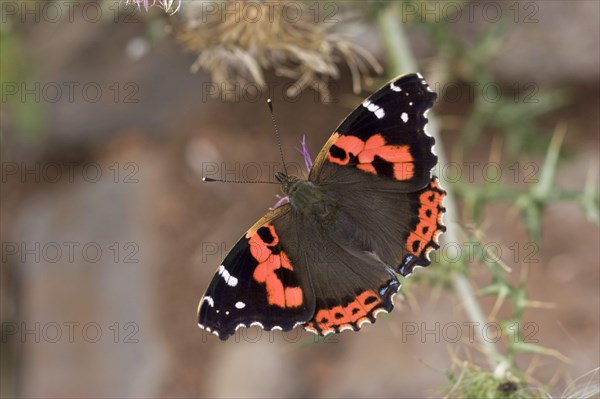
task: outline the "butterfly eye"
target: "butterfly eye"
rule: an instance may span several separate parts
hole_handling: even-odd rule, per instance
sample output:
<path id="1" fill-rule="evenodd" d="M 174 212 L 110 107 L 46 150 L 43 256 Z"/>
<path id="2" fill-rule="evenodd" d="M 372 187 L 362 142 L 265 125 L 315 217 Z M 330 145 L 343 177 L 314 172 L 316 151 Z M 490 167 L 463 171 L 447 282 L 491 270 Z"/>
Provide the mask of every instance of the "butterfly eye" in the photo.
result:
<path id="1" fill-rule="evenodd" d="M 275 175 L 276 180 L 280 183 L 284 183 L 287 179 L 287 176 L 283 173 L 281 172 L 279 172 L 275 173 Z"/>

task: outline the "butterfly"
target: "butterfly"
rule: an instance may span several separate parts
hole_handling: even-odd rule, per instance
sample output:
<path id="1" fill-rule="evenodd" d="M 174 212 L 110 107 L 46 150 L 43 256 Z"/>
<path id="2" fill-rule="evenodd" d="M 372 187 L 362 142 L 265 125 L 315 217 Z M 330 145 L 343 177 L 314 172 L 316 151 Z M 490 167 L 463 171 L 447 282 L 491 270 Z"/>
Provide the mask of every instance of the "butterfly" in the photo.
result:
<path id="1" fill-rule="evenodd" d="M 298 326 L 319 336 L 349 330 L 357 331 L 366 323 L 374 323 L 378 312 L 390 312 L 393 307 L 393 297 L 401 287 L 396 272 L 406 277 L 417 266 L 429 266 L 429 251 L 439 248 L 438 238 L 445 229 L 442 221 L 445 192 L 431 171 L 438 161 L 433 151 L 434 139 L 426 134 L 427 114 L 437 97 L 420 74 L 410 74 L 397 77 L 369 97 L 350 114 L 333 133 L 319 153 L 306 179 L 278 172 L 275 176 L 290 201 L 270 211 L 246 232 L 223 260 L 198 306 L 198 326 L 226 341 L 238 328 L 256 325 L 267 330 L 290 330 Z"/>

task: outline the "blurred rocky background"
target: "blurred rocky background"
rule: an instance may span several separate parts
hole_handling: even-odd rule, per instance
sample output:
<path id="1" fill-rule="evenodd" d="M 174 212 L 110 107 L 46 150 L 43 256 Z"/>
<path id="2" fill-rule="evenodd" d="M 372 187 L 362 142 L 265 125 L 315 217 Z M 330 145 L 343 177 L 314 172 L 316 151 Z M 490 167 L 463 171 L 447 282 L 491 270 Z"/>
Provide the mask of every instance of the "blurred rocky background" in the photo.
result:
<path id="1" fill-rule="evenodd" d="M 448 342 L 442 326 L 468 322 L 452 293 L 415 284 L 406 296 L 397 300 L 396 310 L 357 334 L 344 333 L 317 344 L 307 333 L 267 333 L 252 329 L 225 343 L 197 328 L 196 307 L 217 266 L 242 233 L 276 201 L 277 188 L 260 185 L 201 184 L 201 176 L 212 168 L 241 176 L 257 164 L 262 174 L 279 159 L 265 98 L 273 97 L 286 157 L 301 168 L 304 163 L 296 149 L 303 134 L 314 156 L 343 117 L 384 80 L 365 80 L 362 94 L 354 95 L 351 71 L 340 62 L 338 79 L 329 79 L 330 101 L 324 105 L 320 92 L 308 88 L 292 100 L 286 93 L 293 80 L 265 71 L 269 93 L 257 93 L 254 85 L 242 85 L 229 92 L 233 99 L 217 94 L 210 71 L 189 71 L 197 58 L 176 41 L 177 27 L 166 20 L 183 18 L 187 2 L 171 17 L 155 7 L 147 11 L 111 2 L 61 2 L 3 1 L 1 12 L 2 103 L 1 122 L 2 189 L 0 197 L 2 252 L 1 289 L 1 392 L 3 397 L 410 397 L 436 396 L 454 356 L 479 352 L 465 334 L 459 343 Z M 534 82 L 538 86 L 568 90 L 568 101 L 542 119 L 549 127 L 561 122 L 568 125 L 565 148 L 567 156 L 559 171 L 557 185 L 574 188 L 584 185 L 591 168 L 597 173 L 599 161 L 600 5 L 595 1 L 515 1 L 518 16 L 510 13 L 502 52 L 488 64 L 500 85 L 508 90 L 517 82 Z M 567 381 L 599 366 L 599 233 L 575 204 L 558 203 L 544 212 L 541 252 L 535 252 L 528 281 L 531 297 L 554 306 L 525 315 L 536 326 L 535 338 L 569 358 L 568 362 L 544 356 L 533 366 L 538 379 Z M 346 26 L 342 16 L 349 15 L 350 36 L 386 65 L 380 34 L 369 14 L 353 10 L 353 2 L 329 2 L 311 5 L 337 18 L 340 29 Z M 486 209 L 485 221 L 488 237 L 507 247 L 528 241 L 524 230 L 506 203 Z M 467 97 L 451 103 L 442 97 L 433 111 L 440 116 L 444 148 L 460 140 L 459 122 L 473 108 Z M 482 16 L 481 5 L 473 8 L 473 18 L 462 17 L 452 23 L 457 36 L 469 44 L 493 19 L 494 6 L 487 6 L 488 17 Z M 437 54 L 436 42 L 419 27 L 407 28 L 412 50 L 425 64 Z M 484 163 L 490 159 L 490 141 L 482 140 L 467 157 L 468 161 Z M 513 266 L 513 252 L 505 249 L 506 262 Z M 529 161 L 541 163 L 543 154 Z M 495 304 L 484 302 L 488 312 Z M 501 12 L 513 12 L 503 4 Z"/>

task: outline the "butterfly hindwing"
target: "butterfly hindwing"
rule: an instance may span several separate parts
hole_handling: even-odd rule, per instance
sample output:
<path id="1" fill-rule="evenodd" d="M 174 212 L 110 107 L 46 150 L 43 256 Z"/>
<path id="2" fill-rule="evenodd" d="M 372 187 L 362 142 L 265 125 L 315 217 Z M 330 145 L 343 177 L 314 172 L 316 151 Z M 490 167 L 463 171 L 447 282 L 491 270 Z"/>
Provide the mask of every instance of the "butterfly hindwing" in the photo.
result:
<path id="1" fill-rule="evenodd" d="M 334 241 L 332 235 L 320 233 L 316 230 L 312 233 L 319 250 L 319 259 L 313 259 L 310 264 L 311 280 L 316 299 L 314 315 L 310 321 L 303 325 L 306 330 L 322 336 L 347 330 L 358 331 L 365 322 L 374 323 L 377 314 L 382 311 L 389 312 L 393 309 L 393 297 L 397 292 L 400 285 L 392 269 L 381 262 L 372 254 Z"/>
<path id="2" fill-rule="evenodd" d="M 308 331 L 321 335 L 325 335 L 346 329 L 359 330 L 365 322 L 374 322 L 376 314 L 381 311 L 390 312 L 393 307 L 393 296 L 399 288 L 399 283 L 392 269 L 380 261 L 374 254 L 364 250 L 362 236 L 353 233 L 360 231 L 346 215 L 344 210 L 338 210 L 334 219 L 325 223 L 315 222 L 314 215 L 292 208 L 291 214 L 296 225 L 297 241 L 293 240 L 289 242 L 299 248 L 291 260 L 295 267 L 307 270 L 315 300 L 311 319 L 302 325 Z"/>
<path id="3" fill-rule="evenodd" d="M 258 325 L 267 330 L 275 329 L 290 330 L 296 325 L 307 321 L 313 316 L 315 302 L 307 267 L 299 262 L 296 227 L 292 219 L 291 205 L 286 204 L 270 212 L 253 226 L 236 244 L 218 269 L 199 305 L 198 316 L 200 327 L 219 336 L 223 341 L 232 335 L 239 326 Z"/>
<path id="4" fill-rule="evenodd" d="M 432 178 L 426 187 L 414 192 L 396 192 L 385 186 L 379 191 L 375 185 L 370 190 L 364 190 L 360 184 L 347 184 L 342 189 L 336 185 L 328 185 L 323 187 L 328 197 L 333 198 L 340 208 L 345 210 L 340 216 L 347 230 L 353 231 L 362 238 L 355 240 L 354 247 L 357 246 L 356 240 L 361 241 L 360 246 L 363 250 L 375 252 L 383 263 L 392 267 L 399 273 L 405 276 L 410 273 L 415 265 L 426 266 L 430 263 L 428 254 L 432 249 L 438 249 L 438 239 L 441 232 L 446 231 L 441 219 L 445 209 L 442 207 L 445 192 L 440 188 L 437 178 Z M 331 231 L 332 234 L 336 234 L 335 241 L 343 240 L 338 236 L 342 233 Z"/>

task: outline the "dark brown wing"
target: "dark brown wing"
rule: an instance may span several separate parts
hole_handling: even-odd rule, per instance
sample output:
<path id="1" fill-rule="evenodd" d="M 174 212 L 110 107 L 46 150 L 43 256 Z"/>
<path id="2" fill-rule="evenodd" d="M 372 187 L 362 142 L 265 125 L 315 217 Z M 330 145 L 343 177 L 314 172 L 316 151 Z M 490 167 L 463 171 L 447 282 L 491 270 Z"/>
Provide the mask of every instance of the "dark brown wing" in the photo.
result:
<path id="1" fill-rule="evenodd" d="M 444 191 L 440 188 L 438 180 L 430 174 L 438 160 L 432 150 L 434 139 L 426 134 L 427 112 L 432 106 L 437 96 L 418 73 L 398 77 L 387 84 L 357 107 L 341 124 L 320 152 L 309 175 L 309 179 L 322 187 L 346 212 L 364 236 L 365 246 L 376 253 L 384 263 L 394 267 L 404 275 L 410 273 L 415 265 L 429 265 L 428 252 L 438 247 L 438 237 L 445 229 L 442 223 Z"/>
<path id="2" fill-rule="evenodd" d="M 280 329 L 287 331 L 311 319 L 315 308 L 315 299 L 306 265 L 295 260 L 301 259 L 298 241 L 297 225 L 293 219 L 293 213 L 289 203 L 270 212 L 255 224 L 237 243 L 223 261 L 199 304 L 198 313 L 199 327 L 215 334 L 224 341 L 240 327 L 257 325 L 267 330 Z"/>

